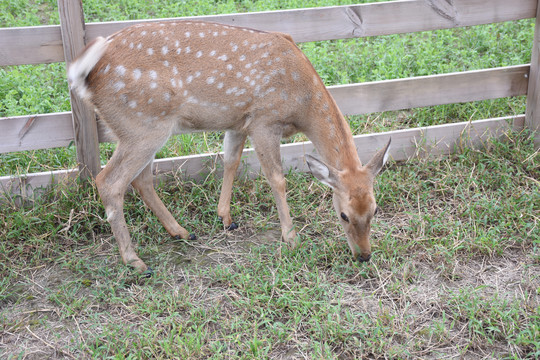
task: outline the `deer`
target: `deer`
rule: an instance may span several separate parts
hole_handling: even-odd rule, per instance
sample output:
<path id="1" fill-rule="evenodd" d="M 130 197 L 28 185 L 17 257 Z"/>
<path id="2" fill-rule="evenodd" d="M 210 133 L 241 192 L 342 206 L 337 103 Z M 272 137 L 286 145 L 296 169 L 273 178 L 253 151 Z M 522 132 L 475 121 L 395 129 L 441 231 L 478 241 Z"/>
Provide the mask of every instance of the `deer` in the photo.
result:
<path id="1" fill-rule="evenodd" d="M 172 237 L 186 239 L 197 239 L 176 221 L 158 196 L 153 185 L 152 164 L 156 153 L 172 134 L 211 131 L 224 131 L 223 177 L 217 211 L 225 229 L 236 229 L 230 210 L 233 182 L 241 160 L 245 142 L 249 137 L 274 197 L 281 227 L 281 239 L 292 247 L 298 246 L 298 236 L 293 224 L 286 198 L 286 184 L 280 154 L 280 140 L 302 131 L 313 144 L 318 153 L 317 157 L 308 154 L 304 157 L 310 171 L 318 180 L 333 189 L 333 205 L 344 230 L 353 258 L 365 263 L 371 258 L 370 224 L 378 209 L 373 191 L 374 179 L 387 161 L 391 139 L 364 166 L 360 161 L 350 127 L 316 70 L 288 34 L 202 21 L 177 21 L 134 24 L 108 36 L 95 38 L 68 67 L 68 80 L 71 90 L 92 106 L 117 140 L 117 147 L 104 169 L 96 176 L 95 182 L 123 262 L 142 274 L 150 270 L 134 250 L 124 213 L 124 196 L 130 183 Z"/>

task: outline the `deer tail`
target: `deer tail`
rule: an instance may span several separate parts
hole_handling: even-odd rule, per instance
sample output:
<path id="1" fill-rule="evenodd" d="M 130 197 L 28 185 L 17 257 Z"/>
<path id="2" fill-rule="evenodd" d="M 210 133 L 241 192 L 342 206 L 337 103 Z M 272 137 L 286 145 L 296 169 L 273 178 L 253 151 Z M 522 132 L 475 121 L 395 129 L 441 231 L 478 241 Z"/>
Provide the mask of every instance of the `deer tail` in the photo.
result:
<path id="1" fill-rule="evenodd" d="M 83 51 L 68 67 L 68 81 L 70 85 L 70 89 L 74 91 L 82 98 L 90 98 L 90 93 L 87 86 L 86 79 L 88 75 L 102 57 L 107 49 L 109 43 L 108 39 L 102 37 L 98 37 L 89 43 Z"/>

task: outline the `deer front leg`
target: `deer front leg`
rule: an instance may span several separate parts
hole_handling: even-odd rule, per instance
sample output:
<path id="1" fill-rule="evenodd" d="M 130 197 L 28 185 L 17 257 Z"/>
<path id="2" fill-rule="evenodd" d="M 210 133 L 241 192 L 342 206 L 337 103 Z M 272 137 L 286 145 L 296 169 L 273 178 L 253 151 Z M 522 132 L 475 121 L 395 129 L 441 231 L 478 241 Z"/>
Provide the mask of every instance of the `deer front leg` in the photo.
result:
<path id="1" fill-rule="evenodd" d="M 136 178 L 132 182 L 133 187 L 139 192 L 144 202 L 158 218 L 164 227 L 171 236 L 178 238 L 194 240 L 195 239 L 195 235 L 189 233 L 186 229 L 179 225 L 175 219 L 165 206 L 157 194 L 153 185 L 152 162 L 150 162 Z"/>
<path id="2" fill-rule="evenodd" d="M 286 181 L 283 174 L 280 151 L 280 145 L 281 133 L 276 134 L 266 131 L 261 131 L 252 136 L 254 147 L 264 173 L 272 189 L 276 204 L 282 230 L 282 237 L 284 241 L 288 243 L 291 248 L 295 248 L 299 245 L 293 225 L 288 205 L 286 199 Z"/>
<path id="3" fill-rule="evenodd" d="M 233 230 L 237 228 L 237 224 L 233 223 L 230 213 L 230 205 L 232 194 L 233 183 L 239 164 L 240 164 L 242 152 L 247 135 L 244 133 L 233 131 L 228 131 L 225 133 L 224 146 L 224 172 L 223 179 L 218 207 L 218 215 L 222 220 L 223 224 L 226 229 Z"/>

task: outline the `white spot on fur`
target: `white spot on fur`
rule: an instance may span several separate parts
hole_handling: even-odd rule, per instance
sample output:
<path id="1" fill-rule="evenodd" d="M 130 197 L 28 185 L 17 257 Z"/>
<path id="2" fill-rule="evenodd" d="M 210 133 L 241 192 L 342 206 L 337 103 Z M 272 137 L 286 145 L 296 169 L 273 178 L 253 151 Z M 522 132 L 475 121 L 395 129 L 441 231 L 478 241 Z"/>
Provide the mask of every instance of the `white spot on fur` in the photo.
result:
<path id="1" fill-rule="evenodd" d="M 246 60 L 246 56 L 245 55 L 241 55 L 239 58 L 240 61 L 245 61 Z"/>
<path id="2" fill-rule="evenodd" d="M 161 50 L 162 54 L 165 55 L 169 52 L 169 50 L 167 46 L 163 46 Z"/>
<path id="3" fill-rule="evenodd" d="M 147 52 L 148 55 L 152 55 L 154 54 L 154 50 L 152 48 L 148 48 L 146 52 Z"/>
<path id="4" fill-rule="evenodd" d="M 115 69 L 116 74 L 119 76 L 124 76 L 126 72 L 126 68 L 124 66 L 120 65 L 118 65 Z"/>
<path id="5" fill-rule="evenodd" d="M 139 80 L 141 78 L 142 74 L 141 70 L 139 69 L 134 69 L 133 72 L 133 77 L 135 80 Z"/>
<path id="6" fill-rule="evenodd" d="M 189 84 L 193 81 L 193 77 L 194 76 L 190 75 L 186 78 L 186 83 Z"/>
<path id="7" fill-rule="evenodd" d="M 133 100 L 129 102 L 128 105 L 129 107 L 133 109 L 137 107 L 137 102 Z"/>
<path id="8" fill-rule="evenodd" d="M 223 61 L 227 61 L 228 58 L 227 55 L 222 55 L 218 57 L 218 59 Z"/>
<path id="9" fill-rule="evenodd" d="M 158 75 L 157 76 L 157 72 L 153 70 L 150 70 L 149 73 L 149 75 L 152 80 L 156 80 Z"/>
<path id="10" fill-rule="evenodd" d="M 206 79 L 206 83 L 209 84 L 213 84 L 215 82 L 215 78 L 214 77 L 210 77 Z"/>
<path id="11" fill-rule="evenodd" d="M 155 82 L 151 82 L 150 84 L 150 88 L 153 89 L 157 88 L 157 83 Z"/>
<path id="12" fill-rule="evenodd" d="M 185 37 L 188 38 L 192 35 L 191 34 L 188 30 L 186 33 L 185 31 Z"/>
<path id="13" fill-rule="evenodd" d="M 117 81 L 119 82 L 114 83 L 113 88 L 115 91 L 115 92 L 119 92 L 121 90 L 125 87 L 125 83 L 121 81 Z"/>

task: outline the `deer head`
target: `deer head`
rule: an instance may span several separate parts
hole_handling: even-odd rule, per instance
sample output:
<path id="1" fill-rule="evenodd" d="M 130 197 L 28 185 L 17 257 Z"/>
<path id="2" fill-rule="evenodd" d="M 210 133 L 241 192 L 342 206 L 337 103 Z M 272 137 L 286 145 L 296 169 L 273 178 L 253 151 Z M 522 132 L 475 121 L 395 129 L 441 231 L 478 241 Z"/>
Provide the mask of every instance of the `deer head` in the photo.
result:
<path id="1" fill-rule="evenodd" d="M 355 168 L 337 169 L 310 155 L 306 155 L 306 161 L 313 175 L 323 183 L 333 188 L 333 204 L 339 219 L 345 231 L 348 243 L 354 258 L 360 262 L 369 261 L 371 256 L 371 245 L 369 239 L 371 221 L 376 214 L 378 210 L 373 192 L 374 179 L 387 161 L 391 138 L 385 147 L 375 154 L 368 164 L 362 167 Z"/>

